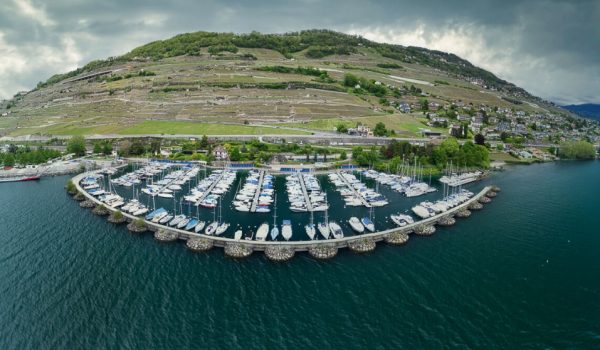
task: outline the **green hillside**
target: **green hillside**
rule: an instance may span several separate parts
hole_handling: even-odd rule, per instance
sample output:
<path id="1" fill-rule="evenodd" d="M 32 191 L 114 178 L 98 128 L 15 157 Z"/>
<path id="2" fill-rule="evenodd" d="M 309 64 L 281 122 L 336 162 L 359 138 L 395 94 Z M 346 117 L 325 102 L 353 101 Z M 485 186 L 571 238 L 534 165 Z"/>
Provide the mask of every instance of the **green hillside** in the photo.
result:
<path id="1" fill-rule="evenodd" d="M 27 94 L 16 96 L 0 109 L 11 113 L 0 120 L 0 136 L 92 134 L 142 134 L 149 130 L 158 131 L 156 121 L 181 123 L 165 129 L 165 133 L 180 133 L 182 123 L 195 123 L 192 130 L 218 130 L 205 126 L 220 124 L 245 126 L 232 129 L 241 134 L 269 133 L 282 134 L 332 131 L 338 125 L 352 126 L 361 123 L 372 126 L 383 120 L 397 135 L 418 136 L 420 128 L 427 128 L 421 108 L 402 114 L 396 107 L 401 103 L 419 105 L 424 99 L 444 105 L 459 101 L 476 106 L 484 105 L 501 108 L 518 108 L 531 113 L 556 109 L 529 95 L 525 91 L 454 55 L 420 48 L 377 43 L 355 36 L 324 30 L 312 30 L 284 34 L 243 34 L 199 32 L 178 35 L 167 40 L 151 42 L 121 56 L 91 62 L 79 69 L 65 74 L 54 75 Z"/>

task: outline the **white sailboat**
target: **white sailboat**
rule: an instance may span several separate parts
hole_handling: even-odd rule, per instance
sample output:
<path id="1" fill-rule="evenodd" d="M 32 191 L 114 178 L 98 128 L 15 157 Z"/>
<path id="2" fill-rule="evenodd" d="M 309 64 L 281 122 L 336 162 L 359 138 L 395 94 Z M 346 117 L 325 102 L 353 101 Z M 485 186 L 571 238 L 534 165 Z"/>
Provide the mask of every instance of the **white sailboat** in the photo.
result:
<path id="1" fill-rule="evenodd" d="M 352 217 L 349 219 L 349 223 L 352 229 L 358 233 L 364 233 L 365 228 L 364 227 L 361 222 L 357 217 Z"/>
<path id="2" fill-rule="evenodd" d="M 264 222 L 266 223 L 261 224 L 256 232 L 256 237 L 255 235 L 256 240 L 261 241 L 265 241 L 266 238 L 269 232 L 269 227 L 268 223 Z"/>
<path id="3" fill-rule="evenodd" d="M 314 217 L 313 212 L 311 212 L 310 221 L 310 223 L 306 225 L 305 226 L 305 231 L 308 237 L 312 240 L 315 238 L 316 230 L 314 223 Z"/>
<path id="4" fill-rule="evenodd" d="M 275 198 L 274 210 L 273 223 L 273 227 L 270 232 L 271 240 L 275 241 L 277 237 L 279 234 L 279 230 L 276 223 L 277 214 L 276 213 L 277 206 L 276 201 L 276 196 Z"/>

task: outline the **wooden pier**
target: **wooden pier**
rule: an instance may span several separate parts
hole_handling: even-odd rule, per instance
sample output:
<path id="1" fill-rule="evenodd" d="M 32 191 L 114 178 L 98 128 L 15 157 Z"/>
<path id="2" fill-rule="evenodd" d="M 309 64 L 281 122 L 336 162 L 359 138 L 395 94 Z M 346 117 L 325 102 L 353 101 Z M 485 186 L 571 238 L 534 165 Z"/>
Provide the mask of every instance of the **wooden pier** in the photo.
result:
<path id="1" fill-rule="evenodd" d="M 354 196 L 360 200 L 365 207 L 370 208 L 371 206 L 358 192 L 354 187 L 345 177 L 342 172 L 338 171 L 337 172 L 338 175 L 347 186 L 354 194 Z"/>
<path id="2" fill-rule="evenodd" d="M 297 176 L 299 180 L 303 194 L 305 203 L 308 211 L 312 213 L 313 209 L 312 203 L 307 192 L 306 187 L 302 173 L 298 173 Z"/>
<path id="3" fill-rule="evenodd" d="M 223 177 L 225 173 L 225 170 L 223 170 L 220 174 L 220 175 L 208 188 L 202 195 L 199 199 L 195 204 L 197 206 L 199 206 L 202 201 L 208 196 L 217 184 Z"/>
<path id="4" fill-rule="evenodd" d="M 250 212 L 256 212 L 257 207 L 260 194 L 262 192 L 262 188 L 264 180 L 265 171 L 264 170 L 260 170 L 259 175 L 260 173 L 259 178 L 257 190 L 255 193 L 251 207 Z"/>

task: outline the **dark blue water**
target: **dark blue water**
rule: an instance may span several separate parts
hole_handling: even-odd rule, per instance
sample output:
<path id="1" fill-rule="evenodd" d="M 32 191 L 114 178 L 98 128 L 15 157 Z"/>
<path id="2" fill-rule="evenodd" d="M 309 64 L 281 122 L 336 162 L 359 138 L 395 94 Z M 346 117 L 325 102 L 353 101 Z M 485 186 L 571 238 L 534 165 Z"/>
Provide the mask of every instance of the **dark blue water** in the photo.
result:
<path id="1" fill-rule="evenodd" d="M 274 264 L 258 253 L 238 262 L 224 257 L 220 248 L 204 254 L 193 254 L 180 243 L 166 245 L 155 242 L 150 235 L 133 235 L 78 207 L 64 192 L 65 177 L 44 179 L 38 183 L 0 184 L 0 349 L 61 348 L 75 349 L 158 348 L 247 348 L 252 349 L 353 348 L 600 348 L 600 161 L 555 163 L 512 168 L 489 179 L 504 189 L 492 203 L 451 228 L 441 228 L 430 238 L 412 237 L 404 247 L 391 247 L 381 243 L 371 255 L 358 255 L 343 251 L 332 261 L 320 262 L 300 253 L 287 264 Z"/>

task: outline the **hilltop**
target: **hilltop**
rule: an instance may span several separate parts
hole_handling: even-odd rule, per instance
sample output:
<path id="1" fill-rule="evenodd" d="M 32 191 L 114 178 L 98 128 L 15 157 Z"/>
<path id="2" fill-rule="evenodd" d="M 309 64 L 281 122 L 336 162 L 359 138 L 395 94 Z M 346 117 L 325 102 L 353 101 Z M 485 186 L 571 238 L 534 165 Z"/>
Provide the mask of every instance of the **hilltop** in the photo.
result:
<path id="1" fill-rule="evenodd" d="M 1 107 L 4 117 L 0 119 L 0 136 L 38 135 L 113 134 L 139 135 L 151 134 L 305 134 L 318 130 L 332 132 L 337 126 L 352 127 L 359 123 L 373 127 L 381 121 L 398 136 L 421 136 L 420 129 L 427 128 L 446 133 L 448 125 L 431 125 L 421 109 L 425 101 L 435 111 L 439 107 L 452 105 L 467 106 L 471 112 L 483 107 L 489 110 L 520 110 L 527 114 L 544 113 L 569 113 L 538 98 L 455 55 L 421 48 L 378 43 L 356 36 L 325 30 L 310 30 L 283 34 L 242 34 L 201 32 L 184 34 L 138 47 L 121 56 L 91 62 L 72 72 L 54 75 L 29 92 L 19 94 Z"/>

